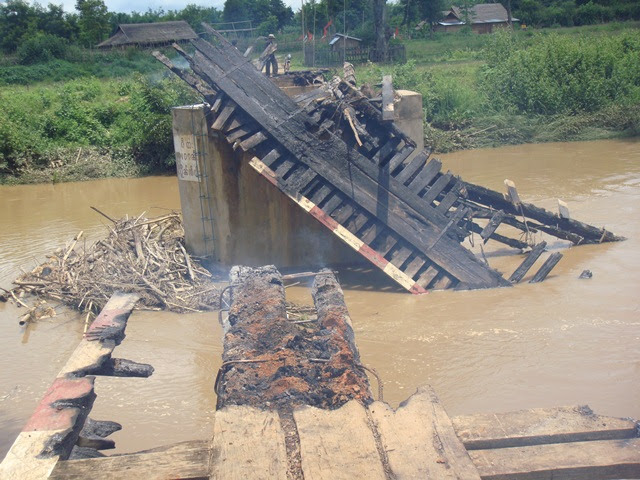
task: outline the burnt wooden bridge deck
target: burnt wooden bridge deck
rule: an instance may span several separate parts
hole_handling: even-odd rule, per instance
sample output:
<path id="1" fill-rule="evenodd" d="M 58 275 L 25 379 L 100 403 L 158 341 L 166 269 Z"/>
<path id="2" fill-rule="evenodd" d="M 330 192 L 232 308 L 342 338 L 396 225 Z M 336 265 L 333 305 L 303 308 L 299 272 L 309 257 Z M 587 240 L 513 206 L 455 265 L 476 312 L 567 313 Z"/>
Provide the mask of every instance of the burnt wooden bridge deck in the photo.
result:
<path id="1" fill-rule="evenodd" d="M 207 25 L 203 24 L 219 43 L 194 40 L 195 53 L 192 57 L 176 45 L 176 49 L 190 64 L 192 72 L 177 69 L 168 58 L 157 52 L 155 56 L 201 94 L 209 104 L 210 127 L 236 148 L 249 153 L 250 163 L 254 169 L 342 240 L 410 292 L 423 293 L 430 289 L 463 288 L 484 288 L 510 285 L 521 280 L 544 251 L 545 244 L 536 248 L 508 280 L 460 243 L 475 232 L 484 243 L 490 239 L 520 249 L 533 248 L 531 234 L 541 232 L 579 244 L 621 240 L 612 233 L 545 210 L 521 201 L 514 186 L 508 196 L 464 181 L 450 172 L 441 172 L 441 163 L 424 150 L 410 159 L 416 144 L 391 122 L 383 120 L 382 111 L 350 84 L 338 79 L 293 100 L 253 67 L 251 63 Z M 562 255 L 558 253 L 550 256 L 536 275 L 536 281 L 544 279 Z M 501 223 L 519 229 L 527 239 L 511 238 L 496 232 Z"/>
<path id="2" fill-rule="evenodd" d="M 275 331 L 287 345 L 298 345 L 296 330 L 303 338 L 308 327 L 288 321 L 282 279 L 274 267 L 252 270 L 234 281 L 233 303 L 226 328 L 223 374 L 217 389 L 219 409 L 214 413 L 213 438 L 183 442 L 136 453 L 107 456 L 100 452 L 114 447 L 113 441 L 104 438 L 122 427 L 114 422 L 90 420 L 88 416 L 96 397 L 93 387 L 97 375 L 149 376 L 151 367 L 111 358 L 112 351 L 124 336 L 126 322 L 136 297 L 116 294 L 103 310 L 20 434 L 0 466 L 2 480 L 73 479 L 117 480 L 135 478 L 156 480 L 179 479 L 279 479 L 286 480 L 345 479 L 401 480 L 408 479 L 575 480 L 640 478 L 640 440 L 636 421 L 596 415 L 586 406 L 526 410 L 501 414 L 479 414 L 450 417 L 430 387 L 422 387 L 396 410 L 380 400 L 374 401 L 367 385 L 358 380 L 359 358 L 341 288 L 331 273 L 316 277 L 313 294 L 318 313 L 316 331 L 322 338 L 334 337 L 341 351 L 328 350 L 327 358 L 308 358 L 319 353 L 293 346 L 285 351 L 242 350 L 238 332 L 264 340 L 264 329 Z M 337 409 L 318 408 L 319 403 L 336 401 Z M 314 384 L 316 376 L 326 381 Z"/>

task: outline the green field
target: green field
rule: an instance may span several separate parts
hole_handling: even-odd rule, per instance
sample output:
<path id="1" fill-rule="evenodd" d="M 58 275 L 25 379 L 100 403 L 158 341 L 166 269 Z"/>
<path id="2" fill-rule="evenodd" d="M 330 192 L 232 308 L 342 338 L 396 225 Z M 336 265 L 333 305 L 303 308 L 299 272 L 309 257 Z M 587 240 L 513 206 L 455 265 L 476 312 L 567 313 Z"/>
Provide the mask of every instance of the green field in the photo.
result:
<path id="1" fill-rule="evenodd" d="M 578 140 L 640 135 L 640 22 L 630 22 L 581 27 L 505 32 L 492 35 L 438 34 L 431 38 L 406 41 L 408 63 L 404 65 L 365 65 L 357 67 L 358 83 L 379 84 L 383 74 L 392 73 L 396 88 L 415 90 L 423 94 L 426 143 L 438 151 L 531 142 Z M 171 169 L 173 160 L 171 138 L 170 107 L 197 101 L 197 96 L 145 52 L 133 51 L 106 53 L 73 50 L 63 59 L 18 66 L 14 57 L 0 59 L 0 100 L 4 109 L 0 121 L 0 182 L 59 181 L 112 176 L 132 176 Z M 300 55 L 294 55 L 293 65 L 300 67 Z"/>

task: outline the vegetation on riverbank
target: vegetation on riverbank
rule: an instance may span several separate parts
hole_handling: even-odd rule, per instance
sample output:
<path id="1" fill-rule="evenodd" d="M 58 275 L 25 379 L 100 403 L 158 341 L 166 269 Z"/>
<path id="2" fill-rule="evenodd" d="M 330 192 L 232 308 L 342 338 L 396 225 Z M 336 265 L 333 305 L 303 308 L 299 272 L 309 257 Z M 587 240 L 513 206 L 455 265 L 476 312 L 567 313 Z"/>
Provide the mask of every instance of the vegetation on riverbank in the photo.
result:
<path id="1" fill-rule="evenodd" d="M 640 23 L 629 23 L 535 31 L 499 32 L 493 35 L 437 34 L 432 39 L 406 40 L 409 62 L 404 65 L 367 65 L 356 68 L 359 82 L 379 83 L 383 73 L 392 73 L 396 87 L 423 93 L 426 142 L 438 151 L 533 142 L 595 139 L 640 135 Z M 0 183 L 80 180 L 110 176 L 133 176 L 170 170 L 173 164 L 170 107 L 199 101 L 197 96 L 145 52 L 133 50 L 121 52 L 92 52 L 67 46 L 64 55 L 53 52 L 47 60 L 19 65 L 14 56 L 0 61 L 0 101 L 4 110 L 0 120 Z"/>
<path id="2" fill-rule="evenodd" d="M 406 65 L 394 66 L 369 65 L 358 69 L 358 79 L 376 84 L 384 73 L 392 73 L 396 87 L 418 91 L 423 95 L 426 143 L 441 152 L 459 149 L 534 142 L 584 140 L 640 135 L 640 63 L 636 60 L 640 54 L 640 31 L 637 24 L 628 24 L 627 28 L 606 26 L 588 27 L 588 36 L 577 28 L 552 31 L 510 33 L 505 30 L 492 35 L 474 36 L 466 44 L 464 35 L 455 35 L 448 45 L 454 49 L 438 49 L 434 44 L 446 45 L 441 35 L 424 50 L 418 41 L 409 42 L 408 55 L 411 59 Z"/>

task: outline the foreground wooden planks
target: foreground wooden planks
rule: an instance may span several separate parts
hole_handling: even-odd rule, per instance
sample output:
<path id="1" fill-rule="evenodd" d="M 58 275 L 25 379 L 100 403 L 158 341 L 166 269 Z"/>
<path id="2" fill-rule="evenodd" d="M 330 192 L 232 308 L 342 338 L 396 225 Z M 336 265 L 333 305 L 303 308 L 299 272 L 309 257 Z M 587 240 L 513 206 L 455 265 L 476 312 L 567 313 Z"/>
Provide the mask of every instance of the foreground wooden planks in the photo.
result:
<path id="1" fill-rule="evenodd" d="M 457 434 L 468 450 L 501 448 L 555 443 L 632 438 L 637 436 L 637 424 L 632 420 L 596 415 L 588 406 L 566 406 L 554 408 L 539 408 L 499 414 L 479 414 L 458 416 L 452 418 L 453 425 Z"/>
<path id="2" fill-rule="evenodd" d="M 474 450 L 469 453 L 484 480 L 594 480 L 617 479 L 640 479 L 640 438 L 633 439 L 578 442 L 484 450 Z"/>
<path id="3" fill-rule="evenodd" d="M 90 478 L 94 480 L 110 480 L 133 479 L 158 480 L 173 479 L 198 480 L 209 479 L 210 442 L 205 440 L 199 441 L 189 441 L 138 453 L 91 459 L 62 461 L 58 463 L 50 478 L 52 480 L 78 480 Z"/>
<path id="4" fill-rule="evenodd" d="M 368 423 L 366 409 L 356 401 L 350 401 L 338 410 L 324 410 L 312 407 L 303 408 L 293 412 L 300 438 L 300 448 L 302 459 L 302 467 L 305 480 L 359 480 L 387 480 L 376 445 L 373 433 Z"/>
<path id="5" fill-rule="evenodd" d="M 287 480 L 287 456 L 284 433 L 281 427 L 278 413 L 273 411 L 265 411 L 250 407 L 233 405 L 218 410 L 215 415 L 212 447 L 211 474 L 211 479 L 249 479 L 262 480 L 278 479 Z"/>
<path id="6" fill-rule="evenodd" d="M 380 434 L 382 445 L 387 454 L 390 467 L 396 480 L 407 480 L 419 478 L 446 479 L 479 479 L 480 477 L 467 452 L 455 433 L 450 420 L 431 387 L 422 387 L 400 407 L 395 411 L 385 403 L 375 402 L 370 408 L 372 418 Z"/>

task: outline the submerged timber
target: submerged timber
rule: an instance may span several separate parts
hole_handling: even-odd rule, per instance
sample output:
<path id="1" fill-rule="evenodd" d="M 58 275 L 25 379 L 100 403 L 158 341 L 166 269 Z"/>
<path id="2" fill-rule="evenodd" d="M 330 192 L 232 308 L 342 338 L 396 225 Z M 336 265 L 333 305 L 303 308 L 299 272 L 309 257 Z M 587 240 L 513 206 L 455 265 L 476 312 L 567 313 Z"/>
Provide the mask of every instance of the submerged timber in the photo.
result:
<path id="1" fill-rule="evenodd" d="M 506 180 L 507 196 L 467 182 L 449 172 L 441 172 L 441 163 L 426 151 L 418 151 L 415 142 L 394 125 L 391 79 L 383 80 L 382 106 L 366 97 L 349 82 L 336 77 L 315 90 L 290 98 L 249 63 L 246 58 L 209 27 L 204 25 L 218 43 L 198 39 L 191 42 L 196 51 L 192 57 L 176 45 L 176 49 L 189 63 L 191 71 L 182 71 L 157 51 L 154 56 L 202 94 L 206 102 L 199 113 L 206 122 L 207 133 L 198 132 L 199 137 L 214 134 L 222 137 L 237 151 L 245 152 L 245 160 L 253 169 L 346 244 L 408 291 L 417 293 L 446 288 L 467 289 L 509 286 L 521 280 L 544 251 L 545 243 L 533 244 L 531 234 L 541 232 L 571 242 L 575 245 L 623 240 L 611 232 L 571 219 L 566 207 L 556 214 L 522 201 L 513 182 Z M 490 239 L 518 249 L 533 249 L 522 267 L 508 279 L 473 254 L 462 242 L 475 233 L 485 242 Z M 541 282 L 561 258 L 561 253 L 549 256 L 534 277 Z M 524 238 L 510 238 L 495 231 L 503 224 L 518 229 Z"/>
<path id="2" fill-rule="evenodd" d="M 110 354 L 123 337 L 126 321 L 136 297 L 117 295 L 109 302 L 34 413 L 0 467 L 1 478 L 32 479 L 112 478 L 180 479 L 379 479 L 383 480 L 426 478 L 449 479 L 589 479 L 640 478 L 640 439 L 635 421 L 596 415 L 586 406 L 528 410 L 503 414 L 466 415 L 450 418 L 431 387 L 422 387 L 396 410 L 374 397 L 360 362 L 341 288 L 330 271 L 317 272 L 312 292 L 318 315 L 312 322 L 288 320 L 282 277 L 274 267 L 234 268 L 231 279 L 229 316 L 224 320 L 224 362 L 217 379 L 219 406 L 214 418 L 213 438 L 208 441 L 190 441 L 136 453 L 106 457 L 100 451 L 114 447 L 105 437 L 121 427 L 113 422 L 87 420 L 95 398 L 93 387 L 97 375 L 149 376 L 153 368 L 124 360 L 130 367 L 120 368 Z M 313 346 L 308 350 L 299 347 L 306 343 Z"/>

